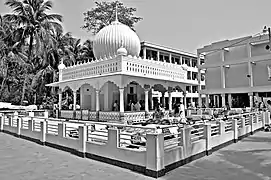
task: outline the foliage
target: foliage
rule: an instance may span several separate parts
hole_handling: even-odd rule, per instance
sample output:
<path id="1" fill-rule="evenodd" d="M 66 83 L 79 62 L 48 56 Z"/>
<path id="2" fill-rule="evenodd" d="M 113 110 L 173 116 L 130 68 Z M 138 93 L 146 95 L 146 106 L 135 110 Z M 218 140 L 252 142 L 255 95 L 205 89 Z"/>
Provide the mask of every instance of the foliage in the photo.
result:
<path id="1" fill-rule="evenodd" d="M 74 38 L 70 32 L 64 33 L 61 23 L 62 21 L 62 16 L 58 14 L 49 14 L 48 12 L 52 9 L 53 5 L 52 1 L 46 0 L 6 0 L 5 5 L 11 8 L 12 12 L 4 15 L 0 15 L 0 101 L 10 102 L 14 104 L 21 104 L 26 100 L 30 104 L 46 104 L 47 108 L 57 101 L 57 89 L 44 86 L 47 84 L 58 81 L 58 66 L 61 61 L 67 66 L 73 64 L 94 60 L 93 47 L 93 41 L 87 40 L 82 43 L 80 39 Z M 96 32 L 111 21 L 113 20 L 113 15 L 115 8 L 116 2 L 108 3 L 103 2 L 101 3 L 96 2 L 97 7 L 85 13 L 86 29 Z M 118 8 L 119 20 L 131 27 L 143 18 L 134 17 L 135 8 L 128 8 L 119 3 Z M 105 15 L 100 17 L 101 13 Z M 93 30 L 90 26 L 94 26 Z"/>
<path id="2" fill-rule="evenodd" d="M 97 6 L 88 11 L 83 13 L 84 17 L 84 21 L 85 23 L 82 28 L 95 34 L 104 27 L 108 25 L 113 21 L 115 20 L 115 14 L 116 6 L 117 4 L 118 19 L 120 22 L 128 26 L 132 29 L 134 30 L 134 25 L 143 19 L 140 17 L 134 16 L 135 11 L 136 13 L 136 8 L 123 6 L 125 5 L 124 4 L 118 1 L 108 2 L 103 1 L 101 2 L 97 2 L 96 0 L 95 5 Z"/>

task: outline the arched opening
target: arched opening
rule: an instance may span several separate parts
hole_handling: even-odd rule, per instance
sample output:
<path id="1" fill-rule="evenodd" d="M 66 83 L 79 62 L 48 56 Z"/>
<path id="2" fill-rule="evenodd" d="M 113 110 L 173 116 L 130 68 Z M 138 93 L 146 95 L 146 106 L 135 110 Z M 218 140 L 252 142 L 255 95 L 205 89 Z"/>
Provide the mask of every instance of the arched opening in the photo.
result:
<path id="1" fill-rule="evenodd" d="M 73 104 L 73 93 L 72 89 L 68 86 L 66 86 L 62 91 L 62 99 L 61 103 L 62 101 L 61 109 L 65 110 L 69 110 L 71 108 L 70 104 Z"/>
<path id="2" fill-rule="evenodd" d="M 93 86 L 92 86 L 89 84 L 84 84 L 80 87 L 79 92 L 80 90 L 80 106 L 82 110 L 88 110 L 95 111 L 96 107 L 96 91 Z"/>
<path id="3" fill-rule="evenodd" d="M 142 111 L 145 110 L 145 96 L 144 89 L 140 84 L 135 81 L 131 81 L 124 89 L 124 110 L 127 111 L 133 111 L 136 109 L 132 109 L 132 108 L 131 104 L 133 103 L 134 105 L 138 102 L 140 106 L 138 106 L 137 112 L 138 110 Z"/>
<path id="4" fill-rule="evenodd" d="M 113 111 L 113 107 L 115 100 L 119 106 L 120 99 L 119 90 L 118 86 L 114 83 L 110 81 L 107 81 L 101 88 L 100 90 L 99 97 L 100 110 L 103 111 Z"/>
<path id="5" fill-rule="evenodd" d="M 163 85 L 159 84 L 155 84 L 152 88 L 151 94 L 152 100 L 151 98 L 152 102 L 152 105 L 151 103 L 152 109 L 155 109 L 159 104 L 166 109 L 168 109 L 168 98 L 165 97 L 167 90 Z"/>

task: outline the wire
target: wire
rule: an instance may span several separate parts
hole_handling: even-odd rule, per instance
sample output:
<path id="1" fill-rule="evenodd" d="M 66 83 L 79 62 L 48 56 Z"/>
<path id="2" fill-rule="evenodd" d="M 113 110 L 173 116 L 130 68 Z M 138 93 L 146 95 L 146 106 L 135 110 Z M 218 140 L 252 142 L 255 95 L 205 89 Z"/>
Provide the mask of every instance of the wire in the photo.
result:
<path id="1" fill-rule="evenodd" d="M 237 44 L 242 43 L 240 42 L 246 41 L 253 38 L 258 35 L 261 35 L 263 33 L 258 33 L 250 37 L 243 39 L 228 46 L 226 46 L 220 49 L 218 49 L 209 53 L 204 55 L 204 56 L 213 54 L 226 48 L 232 47 Z"/>

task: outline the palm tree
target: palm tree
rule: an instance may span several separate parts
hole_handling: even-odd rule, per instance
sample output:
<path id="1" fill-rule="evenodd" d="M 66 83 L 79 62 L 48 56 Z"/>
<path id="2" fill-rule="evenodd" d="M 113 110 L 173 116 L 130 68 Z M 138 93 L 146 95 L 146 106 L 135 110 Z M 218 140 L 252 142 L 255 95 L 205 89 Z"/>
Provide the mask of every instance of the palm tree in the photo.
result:
<path id="1" fill-rule="evenodd" d="M 83 44 L 81 51 L 82 55 L 83 62 L 84 61 L 92 61 L 94 59 L 93 46 L 93 41 L 89 40 L 86 40 Z"/>
<path id="2" fill-rule="evenodd" d="M 29 46 L 27 50 L 28 58 L 27 63 L 31 65 L 32 68 L 26 69 L 25 76 L 22 93 L 21 101 L 21 105 L 25 97 L 25 93 L 27 85 L 28 79 L 28 74 L 33 72 L 35 70 L 34 57 L 40 52 L 42 52 L 44 47 L 43 44 L 50 41 L 51 36 L 50 33 L 52 29 L 59 29 L 60 32 L 62 28 L 60 23 L 62 20 L 62 16 L 58 14 L 47 14 L 46 12 L 52 9 L 53 2 L 45 0 L 6 0 L 5 5 L 6 5 L 13 9 L 13 14 L 6 14 L 4 17 L 9 21 L 14 23 L 19 26 L 22 30 L 22 35 L 25 40 L 29 41 L 25 43 Z M 35 47 L 35 54 L 33 51 Z"/>
<path id="3" fill-rule="evenodd" d="M 27 59 L 26 54 L 22 53 L 21 45 L 22 45 L 20 41 L 17 41 L 22 38 L 20 37 L 21 36 L 20 29 L 18 29 L 14 23 L 8 21 L 4 17 L 0 15 L 0 69 L 0 79 L 2 80 L 1 84 L 0 93 L 0 99 L 2 100 L 10 97 L 7 97 L 3 95 L 3 94 L 6 88 L 6 85 L 10 85 L 12 82 L 16 81 L 16 78 L 18 78 L 20 72 L 20 67 L 26 67 L 25 59 L 26 60 Z M 9 87 L 8 89 L 13 89 Z M 17 76 L 13 75 L 17 74 Z"/>

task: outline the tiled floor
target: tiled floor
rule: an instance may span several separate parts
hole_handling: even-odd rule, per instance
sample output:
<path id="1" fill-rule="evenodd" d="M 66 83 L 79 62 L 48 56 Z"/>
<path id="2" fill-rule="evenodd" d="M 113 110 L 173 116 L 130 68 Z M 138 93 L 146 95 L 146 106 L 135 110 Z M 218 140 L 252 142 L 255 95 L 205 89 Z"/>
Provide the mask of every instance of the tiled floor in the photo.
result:
<path id="1" fill-rule="evenodd" d="M 75 156 L 68 153 L 44 146 L 41 146 L 32 142 L 17 138 L 0 132 L 0 180 L 108 180 L 113 180 L 118 179 L 123 180 L 127 179 L 131 180 L 152 179 L 125 169 L 120 168 L 88 159 L 83 159 Z M 245 139 L 240 142 L 233 144 L 210 155 L 181 167 L 169 173 L 160 179 L 179 180 L 236 180 L 271 180 L 271 133 L 263 132 L 258 133 Z"/>

